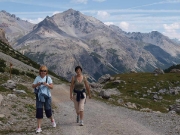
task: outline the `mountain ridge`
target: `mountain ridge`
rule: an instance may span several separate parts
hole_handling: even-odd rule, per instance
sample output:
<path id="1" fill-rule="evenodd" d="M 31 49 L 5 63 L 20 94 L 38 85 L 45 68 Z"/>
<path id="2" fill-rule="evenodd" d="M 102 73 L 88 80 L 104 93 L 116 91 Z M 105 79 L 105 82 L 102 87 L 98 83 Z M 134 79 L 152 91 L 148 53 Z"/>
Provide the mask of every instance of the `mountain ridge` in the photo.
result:
<path id="1" fill-rule="evenodd" d="M 104 23 L 93 17 L 87 16 L 78 11 L 71 9 L 57 14 L 56 14 L 51 17 L 47 16 L 43 21 L 35 25 L 33 30 L 30 33 L 19 39 L 13 47 L 22 52 L 27 56 L 33 59 L 40 64 L 47 64 L 53 71 L 62 76 L 68 79 L 74 74 L 74 66 L 81 65 L 85 74 L 92 78 L 97 79 L 104 74 L 108 73 L 113 74 L 127 72 L 134 70 L 142 72 L 145 71 L 152 72 L 156 67 L 164 68 L 168 67 L 173 64 L 180 62 L 180 60 L 178 57 L 180 53 L 180 47 L 175 44 L 167 37 L 158 32 L 144 33 L 129 33 L 122 31 L 119 27 L 111 25 L 109 26 L 105 25 Z M 158 50 L 164 52 L 164 57 L 159 57 L 160 53 L 153 53 L 147 46 L 151 47 L 153 44 L 157 51 Z"/>
<path id="2" fill-rule="evenodd" d="M 4 10 L 0 11 L 0 28 L 1 28 L 5 31 L 6 37 L 10 45 L 13 45 L 16 41 L 18 39 L 22 37 L 31 31 L 34 25 L 35 24 L 29 23 L 31 22 L 25 21 L 23 20 L 18 17 L 15 16 L 17 15 L 11 14 L 9 13 Z"/>

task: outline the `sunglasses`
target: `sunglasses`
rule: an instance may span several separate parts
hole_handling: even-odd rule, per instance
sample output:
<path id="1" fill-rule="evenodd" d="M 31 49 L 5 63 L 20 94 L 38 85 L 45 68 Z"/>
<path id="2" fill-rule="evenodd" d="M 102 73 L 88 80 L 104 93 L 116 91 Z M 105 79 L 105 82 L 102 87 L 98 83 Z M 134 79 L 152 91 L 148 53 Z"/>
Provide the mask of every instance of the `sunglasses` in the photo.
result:
<path id="1" fill-rule="evenodd" d="M 45 70 L 40 70 L 40 72 L 48 72 Z"/>

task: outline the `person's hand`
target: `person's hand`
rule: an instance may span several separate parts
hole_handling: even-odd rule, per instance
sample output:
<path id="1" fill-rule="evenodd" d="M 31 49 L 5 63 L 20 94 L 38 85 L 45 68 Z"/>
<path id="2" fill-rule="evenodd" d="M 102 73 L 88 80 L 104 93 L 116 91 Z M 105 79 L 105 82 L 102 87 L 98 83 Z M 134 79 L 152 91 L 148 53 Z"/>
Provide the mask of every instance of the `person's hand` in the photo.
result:
<path id="1" fill-rule="evenodd" d="M 39 82 L 38 81 L 37 86 L 40 86 L 41 84 L 41 82 Z"/>
<path id="2" fill-rule="evenodd" d="M 42 83 L 42 84 L 48 87 L 49 85 L 45 82 Z"/>

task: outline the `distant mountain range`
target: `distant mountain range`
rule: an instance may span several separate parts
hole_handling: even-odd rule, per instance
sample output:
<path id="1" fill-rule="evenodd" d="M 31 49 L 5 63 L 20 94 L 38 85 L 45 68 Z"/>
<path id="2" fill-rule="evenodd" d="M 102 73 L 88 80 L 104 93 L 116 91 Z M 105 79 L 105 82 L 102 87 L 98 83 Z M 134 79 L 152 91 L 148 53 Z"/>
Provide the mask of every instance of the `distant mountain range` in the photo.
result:
<path id="1" fill-rule="evenodd" d="M 87 16 L 79 12 L 72 9 L 70 9 L 64 12 L 56 14 L 51 17 L 47 16 L 44 20 L 33 27 L 32 31 L 26 34 L 17 40 L 13 47 L 40 64 L 45 64 L 52 70 L 59 75 L 64 77 L 70 80 L 70 78 L 74 73 L 74 67 L 80 64 L 83 68 L 83 72 L 87 74 L 92 80 L 96 80 L 102 75 L 107 73 L 112 74 L 127 72 L 134 70 L 142 72 L 149 72 L 153 71 L 156 67 L 162 68 L 166 68 L 174 64 L 180 63 L 180 45 L 167 37 L 156 31 L 153 31 L 149 33 L 142 33 L 138 32 L 128 33 L 123 31 L 118 27 L 114 25 L 107 26 L 102 22 L 93 17 Z M 30 27 L 27 31 L 30 30 L 33 25 L 27 22 Z"/>
<path id="2" fill-rule="evenodd" d="M 18 39 L 22 37 L 31 31 L 34 25 L 34 24 L 31 23 L 27 21 L 22 20 L 18 17 L 15 16 L 17 15 L 11 14 L 3 10 L 1 11 L 0 12 L 0 28 L 2 28 L 6 33 L 6 37 L 8 40 L 10 44 L 14 44 L 16 41 Z"/>

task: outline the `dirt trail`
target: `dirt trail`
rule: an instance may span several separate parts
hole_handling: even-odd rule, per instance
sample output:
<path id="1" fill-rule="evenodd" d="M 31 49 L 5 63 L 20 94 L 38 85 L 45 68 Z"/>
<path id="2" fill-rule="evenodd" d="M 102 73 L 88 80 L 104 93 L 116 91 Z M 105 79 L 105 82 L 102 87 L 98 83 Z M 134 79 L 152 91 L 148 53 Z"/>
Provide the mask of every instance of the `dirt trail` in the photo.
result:
<path id="1" fill-rule="evenodd" d="M 54 85 L 54 89 L 52 91 L 52 98 L 55 103 L 58 107 L 58 112 L 54 114 L 57 124 L 57 129 L 60 128 L 61 130 L 61 134 L 60 131 L 53 134 L 60 135 L 113 135 L 161 135 L 161 133 L 157 133 L 153 131 L 147 127 L 133 119 L 130 116 L 129 110 L 122 107 L 114 107 L 98 101 L 91 99 L 87 99 L 87 101 L 85 107 L 84 122 L 85 126 L 79 126 L 76 122 L 76 116 L 73 103 L 69 98 L 69 86 L 68 86 L 64 84 L 60 85 Z"/>

